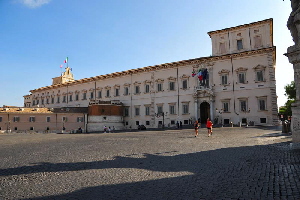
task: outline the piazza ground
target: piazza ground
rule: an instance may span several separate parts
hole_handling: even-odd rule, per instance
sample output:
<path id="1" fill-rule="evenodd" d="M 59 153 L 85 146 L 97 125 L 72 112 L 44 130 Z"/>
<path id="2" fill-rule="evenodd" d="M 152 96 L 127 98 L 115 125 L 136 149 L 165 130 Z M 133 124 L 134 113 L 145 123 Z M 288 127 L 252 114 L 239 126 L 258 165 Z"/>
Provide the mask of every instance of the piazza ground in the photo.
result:
<path id="1" fill-rule="evenodd" d="M 263 127 L 239 128 L 214 128 L 212 137 L 207 137 L 207 129 L 201 128 L 199 137 L 195 138 L 193 129 L 92 134 L 0 134 L 0 199 L 144 199 L 269 199 L 300 199 L 300 161 L 300 151 L 290 149 L 291 138 L 290 134 L 283 134 L 280 129 Z"/>

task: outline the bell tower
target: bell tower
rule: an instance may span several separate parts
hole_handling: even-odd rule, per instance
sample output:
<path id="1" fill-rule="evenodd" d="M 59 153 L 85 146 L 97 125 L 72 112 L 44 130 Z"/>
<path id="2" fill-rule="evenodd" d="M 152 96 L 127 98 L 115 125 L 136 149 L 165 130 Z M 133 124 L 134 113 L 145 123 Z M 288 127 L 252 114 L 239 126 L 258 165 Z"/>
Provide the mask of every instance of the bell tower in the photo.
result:
<path id="1" fill-rule="evenodd" d="M 53 80 L 52 85 L 61 84 L 72 81 L 74 81 L 74 78 L 71 68 L 67 67 L 65 69 L 67 70 L 61 74 L 61 76 L 53 78 L 52 78 Z"/>

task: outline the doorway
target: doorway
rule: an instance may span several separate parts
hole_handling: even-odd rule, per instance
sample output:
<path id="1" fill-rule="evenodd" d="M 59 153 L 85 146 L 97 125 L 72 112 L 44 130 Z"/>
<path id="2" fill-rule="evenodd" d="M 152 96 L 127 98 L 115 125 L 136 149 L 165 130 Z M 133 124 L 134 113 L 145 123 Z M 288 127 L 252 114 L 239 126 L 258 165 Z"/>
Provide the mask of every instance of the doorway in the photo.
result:
<path id="1" fill-rule="evenodd" d="M 201 124 L 206 123 L 208 117 L 209 119 L 210 117 L 210 104 L 207 102 L 202 102 L 200 105 L 200 116 Z"/>

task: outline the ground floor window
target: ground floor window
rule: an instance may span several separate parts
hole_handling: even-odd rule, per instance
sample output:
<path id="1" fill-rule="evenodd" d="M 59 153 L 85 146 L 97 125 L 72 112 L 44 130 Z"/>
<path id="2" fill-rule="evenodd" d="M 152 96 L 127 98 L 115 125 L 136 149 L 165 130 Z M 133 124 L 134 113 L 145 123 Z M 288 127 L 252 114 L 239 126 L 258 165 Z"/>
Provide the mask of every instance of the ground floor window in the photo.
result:
<path id="1" fill-rule="evenodd" d="M 150 125 L 150 121 L 146 121 L 146 125 Z"/>
<path id="2" fill-rule="evenodd" d="M 260 123 L 266 123 L 266 118 L 260 118 Z"/>

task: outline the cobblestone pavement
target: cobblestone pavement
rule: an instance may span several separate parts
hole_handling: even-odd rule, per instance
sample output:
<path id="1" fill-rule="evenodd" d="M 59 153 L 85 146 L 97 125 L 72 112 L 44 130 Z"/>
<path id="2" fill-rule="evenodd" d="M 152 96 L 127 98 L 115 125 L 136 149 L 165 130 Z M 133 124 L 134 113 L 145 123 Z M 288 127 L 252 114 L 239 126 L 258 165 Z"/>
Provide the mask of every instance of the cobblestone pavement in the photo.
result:
<path id="1" fill-rule="evenodd" d="M 300 151 L 290 149 L 291 136 L 275 129 L 253 128 L 214 128 L 212 137 L 207 137 L 206 129 L 200 129 L 200 135 L 195 139 L 193 129 L 95 134 L 0 134 L 0 199 L 123 199 L 171 199 L 300 199 Z"/>

